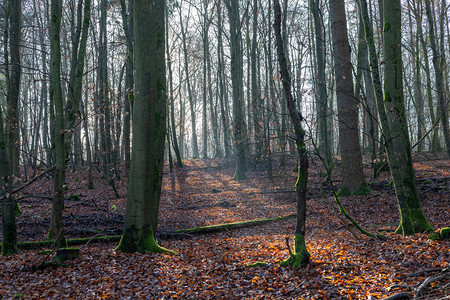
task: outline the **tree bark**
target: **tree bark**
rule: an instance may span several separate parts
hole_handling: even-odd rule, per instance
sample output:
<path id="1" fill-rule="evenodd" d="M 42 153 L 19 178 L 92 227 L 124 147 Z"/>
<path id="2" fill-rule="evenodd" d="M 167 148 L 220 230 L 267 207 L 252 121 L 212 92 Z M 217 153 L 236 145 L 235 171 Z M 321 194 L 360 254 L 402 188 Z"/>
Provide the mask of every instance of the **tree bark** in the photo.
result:
<path id="1" fill-rule="evenodd" d="M 177 133 L 176 132 L 175 119 L 174 94 L 173 85 L 172 64 L 172 60 L 170 55 L 169 38 L 168 36 L 169 28 L 168 20 L 169 22 L 167 2 L 165 5 L 166 21 L 166 42 L 167 64 L 167 68 L 169 80 L 169 96 L 170 116 L 167 117 L 170 118 L 170 127 L 172 139 L 173 146 L 177 160 L 178 167 L 182 168 L 183 164 L 181 155 L 178 143 Z M 169 139 L 168 143 L 172 142 Z"/>
<path id="2" fill-rule="evenodd" d="M 134 27 L 132 14 L 133 8 L 133 0 L 128 0 L 128 9 L 126 5 L 125 0 L 121 0 L 121 13 L 124 30 L 127 42 L 127 51 L 126 66 L 125 85 L 124 102 L 123 135 L 122 142 L 124 150 L 124 156 L 126 172 L 128 173 L 130 169 L 130 132 L 132 111 L 131 111 L 134 94 L 133 87 L 134 89 L 133 58 L 133 54 L 134 50 L 133 45 L 133 33 Z"/>
<path id="3" fill-rule="evenodd" d="M 184 58 L 184 66 L 186 79 L 186 83 L 188 92 L 188 98 L 190 106 L 191 119 L 192 129 L 192 158 L 196 159 L 199 157 L 199 153 L 197 137 L 196 122 L 195 103 L 193 98 L 190 79 L 189 68 L 188 57 L 188 53 L 186 39 L 186 32 L 183 25 L 183 21 L 182 17 L 181 6 L 179 13 L 180 19 L 180 23 L 182 38 L 182 42 Z"/>
<path id="4" fill-rule="evenodd" d="M 235 180 L 242 180 L 246 177 L 245 173 L 247 169 L 245 152 L 246 148 L 245 137 L 245 126 L 243 112 L 244 101 L 243 84 L 243 65 L 241 41 L 242 37 L 240 27 L 241 25 L 239 13 L 239 0 L 229 0 L 224 3 L 227 5 L 229 17 L 230 37 L 231 67 L 231 71 L 233 94 L 233 101 L 234 141 L 236 146 L 237 158 L 236 170 L 234 177 Z"/>
<path id="5" fill-rule="evenodd" d="M 217 7 L 218 25 L 218 31 L 217 35 L 218 37 L 217 42 L 218 40 L 218 68 L 219 92 L 219 98 L 221 114 L 221 118 L 223 130 L 223 138 L 225 157 L 230 157 L 229 134 L 229 129 L 228 120 L 226 112 L 227 111 L 225 105 L 224 101 L 226 90 L 226 85 L 224 79 L 225 76 L 224 71 L 225 66 L 224 65 L 223 35 L 223 30 L 222 13 L 220 0 L 216 2 Z"/>
<path id="6" fill-rule="evenodd" d="M 316 104 L 319 135 L 319 151 L 321 155 L 323 155 L 328 167 L 333 167 L 331 148 L 331 142 L 330 131 L 328 128 L 329 119 L 328 108 L 327 93 L 325 71 L 325 58 L 324 54 L 325 44 L 325 36 L 322 16 L 320 12 L 318 0 L 310 0 L 310 8 L 313 16 L 315 37 L 315 46 L 317 69 L 317 74 L 315 77 L 315 85 L 318 90 L 318 95 Z"/>
<path id="7" fill-rule="evenodd" d="M 436 41 L 436 37 L 434 28 L 434 24 L 432 16 L 432 12 L 430 4 L 430 0 L 425 0 L 425 5 L 428 22 L 429 30 L 430 45 L 432 50 L 433 58 L 432 60 L 435 72 L 435 81 L 437 96 L 438 98 L 437 115 L 441 122 L 442 122 L 444 137 L 446 145 L 447 154 L 450 159 L 450 130 L 449 126 L 448 117 L 447 107 L 444 95 L 444 75 L 445 57 L 444 43 L 443 34 L 444 36 L 443 27 L 443 19 L 441 21 L 441 48 L 438 52 L 438 47 Z M 444 18 L 443 13 L 446 8 L 445 2 L 447 1 L 444 0 L 442 4 L 444 6 L 441 18 L 443 18 Z"/>
<path id="8" fill-rule="evenodd" d="M 17 240 L 17 231 L 15 211 L 17 205 L 14 196 L 9 196 L 6 201 L 2 201 L 1 206 L 2 228 L 2 240 L 1 255 L 3 256 L 12 255 L 18 253 Z M 3 113 L 0 107 L 0 196 L 4 196 L 4 194 L 9 192 L 9 186 L 8 182 L 11 175 L 10 170 L 10 166 L 8 161 L 6 139 L 3 129 Z"/>
<path id="9" fill-rule="evenodd" d="M 20 156 L 20 134 L 19 111 L 19 102 L 21 78 L 21 64 L 20 55 L 21 33 L 21 6 L 22 0 L 9 0 L 8 4 L 9 18 L 9 29 L 7 34 L 9 38 L 9 49 L 10 59 L 8 69 L 7 83 L 8 87 L 7 100 L 8 107 L 7 114 L 6 130 L 8 147 L 8 160 L 10 164 L 10 169 L 12 173 L 11 181 L 13 185 L 19 180 L 20 176 L 19 162 Z"/>
<path id="10" fill-rule="evenodd" d="M 133 114 L 132 154 L 125 220 L 122 238 L 116 250 L 127 252 L 162 252 L 167 251 L 157 245 L 156 236 L 164 157 L 164 151 L 166 128 L 166 91 L 165 46 L 165 0 L 134 0 L 133 16 L 134 20 L 135 50 L 135 96 Z"/>
<path id="11" fill-rule="evenodd" d="M 341 172 L 342 180 L 340 194 L 345 195 L 349 195 L 367 193 L 367 189 L 363 169 L 358 126 L 358 114 L 357 103 L 355 98 L 352 72 L 352 68 L 348 38 L 346 21 L 345 4 L 343 0 L 329 0 L 330 10 L 330 17 L 334 54 L 334 70 L 336 86 L 336 93 L 338 109 L 339 129 L 339 141 L 342 165 Z"/>
<path id="12" fill-rule="evenodd" d="M 275 17 L 274 26 L 276 38 L 278 62 L 279 62 L 284 95 L 291 120 L 294 128 L 297 150 L 300 163 L 298 169 L 298 177 L 296 185 L 297 205 L 297 220 L 295 234 L 295 240 L 294 253 L 285 261 L 281 264 L 290 265 L 297 267 L 304 266 L 308 264 L 310 260 L 310 254 L 307 250 L 305 241 L 306 223 L 306 198 L 308 175 L 308 160 L 306 147 L 304 138 L 305 132 L 302 127 L 301 123 L 303 119 L 301 115 L 297 110 L 294 98 L 292 97 L 291 86 L 291 79 L 286 56 L 284 50 L 284 46 L 281 31 L 281 10 L 279 0 L 274 0 L 274 9 Z"/>
<path id="13" fill-rule="evenodd" d="M 64 127 L 64 113 L 63 98 L 61 86 L 61 54 L 60 35 L 62 8 L 62 0 L 51 0 L 50 31 L 51 29 L 51 66 L 50 70 L 51 74 L 51 98 L 54 105 L 54 129 L 55 159 L 55 168 L 53 188 L 53 197 L 50 228 L 48 235 L 48 239 L 53 240 L 57 248 L 62 248 L 67 246 L 65 237 L 63 220 L 64 196 L 65 168 L 65 164 Z"/>

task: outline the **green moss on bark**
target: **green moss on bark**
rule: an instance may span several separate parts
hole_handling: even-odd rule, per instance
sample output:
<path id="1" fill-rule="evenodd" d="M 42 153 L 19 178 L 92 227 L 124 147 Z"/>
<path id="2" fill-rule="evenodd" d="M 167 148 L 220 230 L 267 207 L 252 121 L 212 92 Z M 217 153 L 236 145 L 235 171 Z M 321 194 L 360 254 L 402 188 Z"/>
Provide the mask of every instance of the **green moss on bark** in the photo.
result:
<path id="1" fill-rule="evenodd" d="M 413 235 L 419 233 L 432 232 L 433 230 L 432 226 L 429 223 L 424 214 L 422 209 L 412 209 L 406 210 L 403 211 L 408 211 L 409 213 L 401 213 L 400 224 L 398 228 L 396 229 L 395 233 L 401 234 L 404 236 L 409 235 Z"/>
<path id="2" fill-rule="evenodd" d="M 431 233 L 428 237 L 430 239 L 434 241 L 435 241 L 440 239 L 440 234 L 435 232 Z"/>
<path id="3" fill-rule="evenodd" d="M 364 183 L 364 186 L 359 189 L 353 193 L 355 194 L 353 195 L 358 196 L 369 195 L 371 194 L 371 190 L 367 183 Z"/>
<path id="4" fill-rule="evenodd" d="M 363 187 L 362 187 L 354 192 L 352 195 L 351 191 L 348 188 L 344 187 L 340 188 L 337 193 L 338 197 L 345 197 L 355 195 L 353 196 L 358 196 L 367 195 L 371 194 L 371 190 L 368 185 L 367 183 L 364 183 Z"/>
<path id="5" fill-rule="evenodd" d="M 349 189 L 345 187 L 341 188 L 340 188 L 337 193 L 338 197 L 344 197 L 351 196 L 351 193 Z"/>
<path id="6" fill-rule="evenodd" d="M 120 251 L 130 253 L 140 252 L 141 253 L 169 253 L 176 254 L 176 252 L 166 249 L 158 245 L 156 240 L 154 236 L 150 225 L 145 226 L 143 229 L 137 229 L 135 225 L 133 225 L 125 229 L 119 244 L 114 251 Z"/>
<path id="7" fill-rule="evenodd" d="M 305 188 L 307 183 L 308 174 L 307 170 L 302 170 L 302 169 L 299 165 L 298 170 L 298 175 L 296 184 L 296 188 L 297 190 Z"/>
<path id="8" fill-rule="evenodd" d="M 294 268 L 299 268 L 305 266 L 309 263 L 310 259 L 310 254 L 306 248 L 306 245 L 304 236 L 299 234 L 296 234 L 294 238 L 295 247 L 294 248 L 294 254 L 289 251 L 290 253 L 290 257 L 280 262 L 280 265 L 284 267 L 291 266 Z"/>
<path id="9" fill-rule="evenodd" d="M 258 267 L 265 267 L 269 265 L 269 263 L 267 262 L 254 262 L 256 263 L 252 263 L 245 266 L 249 268 Z"/>
<path id="10" fill-rule="evenodd" d="M 445 227 L 441 229 L 439 234 L 441 239 L 446 239 L 444 240 L 450 239 L 450 227 Z"/>

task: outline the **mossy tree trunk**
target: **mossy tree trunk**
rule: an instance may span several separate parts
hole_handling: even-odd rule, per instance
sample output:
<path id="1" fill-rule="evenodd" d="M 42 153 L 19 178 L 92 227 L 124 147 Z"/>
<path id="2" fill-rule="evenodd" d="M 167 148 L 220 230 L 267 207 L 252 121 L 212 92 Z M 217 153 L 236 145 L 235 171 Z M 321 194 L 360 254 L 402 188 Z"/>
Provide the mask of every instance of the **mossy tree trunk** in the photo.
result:
<path id="1" fill-rule="evenodd" d="M 369 48 L 369 55 L 378 111 L 386 146 L 387 154 L 398 203 L 400 215 L 400 224 L 396 232 L 406 235 L 428 231 L 432 229 L 423 212 L 417 190 L 414 170 L 412 164 L 410 143 L 407 125 L 403 93 L 401 47 L 401 10 L 400 1 L 385 1 L 383 6 L 384 24 L 384 34 L 383 53 L 385 62 L 384 95 L 381 86 L 378 68 L 378 62 L 375 50 L 373 35 L 373 27 L 369 17 L 366 0 L 359 0 L 360 9 L 364 22 L 366 38 Z"/>
<path id="2" fill-rule="evenodd" d="M 281 10 L 279 0 L 274 0 L 274 8 L 275 18 L 274 25 L 277 48 L 277 54 L 280 67 L 281 77 L 285 99 L 294 130 L 295 134 L 297 151 L 299 158 L 298 178 L 296 185 L 297 207 L 297 221 L 296 223 L 294 253 L 285 261 L 281 264 L 288 264 L 294 267 L 299 267 L 308 264 L 310 259 L 310 254 L 307 250 L 305 241 L 306 219 L 306 198 L 308 175 L 308 160 L 305 142 L 304 140 L 305 132 L 302 127 L 301 123 L 303 119 L 301 114 L 297 109 L 291 90 L 291 77 L 288 67 L 287 58 L 284 51 L 284 46 L 281 31 Z"/>
<path id="3" fill-rule="evenodd" d="M 127 252 L 160 252 L 165 250 L 157 246 L 156 237 L 163 166 L 166 125 L 166 86 L 165 53 L 165 0 L 135 0 L 133 9 L 135 44 L 135 95 L 133 113 L 132 155 L 130 170 L 126 212 L 125 221 L 122 238 L 116 250 Z"/>
<path id="4" fill-rule="evenodd" d="M 329 12 L 331 25 L 333 51 L 334 57 L 334 67 L 339 125 L 339 139 L 340 151 L 342 159 L 342 168 L 341 175 L 342 179 L 341 190 L 350 195 L 363 192 L 364 189 L 367 189 L 363 169 L 358 126 L 358 111 L 354 91 L 351 60 L 346 21 L 345 4 L 343 0 L 329 0 L 330 10 Z"/>
<path id="5" fill-rule="evenodd" d="M 54 129 L 55 159 L 56 168 L 55 169 L 53 187 L 53 197 L 50 228 L 48 235 L 48 239 L 55 241 L 56 247 L 61 248 L 67 247 L 65 237 L 63 219 L 64 197 L 65 165 L 64 127 L 64 113 L 63 98 L 61 84 L 61 54 L 60 35 L 62 8 L 62 0 L 51 0 L 51 14 L 50 19 L 51 25 L 50 29 L 51 55 L 51 66 L 50 70 L 51 74 L 51 86 L 50 95 L 53 101 L 55 115 L 54 118 Z"/>

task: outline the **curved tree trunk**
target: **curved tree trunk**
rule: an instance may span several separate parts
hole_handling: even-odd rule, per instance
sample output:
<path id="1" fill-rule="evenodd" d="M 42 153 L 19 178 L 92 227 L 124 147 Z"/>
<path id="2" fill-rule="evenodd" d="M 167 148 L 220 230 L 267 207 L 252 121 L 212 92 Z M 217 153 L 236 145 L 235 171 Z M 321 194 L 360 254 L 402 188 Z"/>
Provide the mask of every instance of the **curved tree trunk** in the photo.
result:
<path id="1" fill-rule="evenodd" d="M 298 177 L 296 185 L 297 203 L 297 221 L 295 233 L 295 240 L 294 253 L 285 261 L 281 265 L 291 265 L 294 267 L 300 267 L 308 264 L 310 259 L 310 254 L 307 250 L 305 241 L 306 219 L 306 198 L 308 175 L 308 160 L 305 142 L 304 140 L 305 132 L 302 127 L 301 123 L 303 119 L 301 115 L 297 110 L 295 102 L 292 96 L 291 87 L 291 79 L 286 56 L 284 51 L 284 47 L 281 32 L 281 10 L 279 0 L 274 0 L 274 5 L 275 21 L 274 26 L 276 38 L 278 59 L 279 63 L 282 83 L 287 106 L 294 129 L 296 139 L 296 143 L 299 160 Z"/>

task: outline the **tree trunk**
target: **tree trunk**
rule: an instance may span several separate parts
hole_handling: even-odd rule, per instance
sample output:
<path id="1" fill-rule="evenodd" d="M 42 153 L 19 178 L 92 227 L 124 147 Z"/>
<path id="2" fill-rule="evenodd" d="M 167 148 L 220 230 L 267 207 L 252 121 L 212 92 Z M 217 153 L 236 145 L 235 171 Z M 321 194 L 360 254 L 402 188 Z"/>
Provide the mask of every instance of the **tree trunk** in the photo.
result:
<path id="1" fill-rule="evenodd" d="M 328 120 L 331 116 L 328 115 L 328 107 L 325 71 L 325 38 L 323 20 L 320 12 L 318 0 L 310 0 L 310 7 L 313 17 L 314 22 L 315 42 L 317 73 L 315 77 L 315 85 L 318 90 L 318 94 L 316 106 L 318 123 L 319 137 L 319 142 L 318 142 L 320 154 L 324 157 L 327 167 L 333 167 L 331 148 L 331 140 L 330 131 L 328 128 Z"/>
<path id="2" fill-rule="evenodd" d="M 294 242 L 295 240 L 294 253 L 285 261 L 281 265 L 291 265 L 297 268 L 308 264 L 310 260 L 310 254 L 307 250 L 305 241 L 306 221 L 306 198 L 308 175 L 308 160 L 305 142 L 304 140 L 305 132 L 302 127 L 301 122 L 303 118 L 297 110 L 291 91 L 291 79 L 286 56 L 284 50 L 283 42 L 281 32 L 281 9 L 279 4 L 279 0 L 274 0 L 275 20 L 274 26 L 276 38 L 278 59 L 280 67 L 281 77 L 285 97 L 289 113 L 294 129 L 296 140 L 296 144 L 300 163 L 298 170 L 298 177 L 296 185 L 297 203 L 297 219 Z"/>
<path id="3" fill-rule="evenodd" d="M 171 133 L 173 145 L 175 153 L 177 160 L 178 167 L 182 168 L 183 164 L 177 138 L 175 122 L 174 94 L 173 86 L 172 63 L 171 54 L 170 56 L 169 39 L 168 35 L 169 27 L 168 20 L 169 22 L 167 2 L 165 6 L 166 20 L 166 42 L 167 64 L 167 69 L 169 77 L 169 95 L 170 115 Z M 169 139 L 168 143 L 172 142 Z"/>
<path id="4" fill-rule="evenodd" d="M 133 112 L 132 156 L 127 199 L 127 204 L 123 234 L 119 245 L 116 250 L 127 252 L 161 252 L 166 250 L 158 246 L 156 240 L 156 235 L 163 168 L 166 127 L 166 87 L 164 27 L 165 5 L 165 0 L 134 0 L 134 8 L 133 12 L 135 43 L 135 96 Z"/>
<path id="5" fill-rule="evenodd" d="M 85 0 L 84 3 L 83 20 L 81 16 L 82 1 L 79 0 L 77 16 L 77 27 L 75 36 L 72 42 L 72 57 L 69 82 L 69 88 L 68 99 L 66 107 L 66 124 L 65 126 L 68 130 L 68 134 L 65 135 L 66 143 L 66 156 L 70 148 L 72 135 L 72 131 L 76 131 L 75 135 L 77 135 L 75 143 L 78 141 L 78 151 L 75 151 L 75 155 L 81 157 L 81 133 L 80 135 L 81 126 L 76 125 L 79 120 L 82 113 L 80 109 L 82 98 L 82 86 L 85 62 L 86 50 L 88 35 L 88 31 L 90 24 L 91 0 Z"/>
<path id="6" fill-rule="evenodd" d="M 253 18 L 252 31 L 251 62 L 251 80 L 252 102 L 253 127 L 254 135 L 255 151 L 255 155 L 256 161 L 261 159 L 263 143 L 262 142 L 262 120 L 260 120 L 262 109 L 260 89 L 257 76 L 258 76 L 259 70 L 257 67 L 258 62 L 257 51 L 258 46 L 257 39 L 258 17 L 258 0 L 253 0 Z"/>
<path id="7" fill-rule="evenodd" d="M 349 195 L 367 193 L 368 189 L 365 180 L 363 169 L 358 126 L 358 114 L 357 103 L 355 98 L 352 73 L 352 67 L 350 53 L 350 46 L 348 40 L 346 20 L 345 5 L 344 0 L 330 0 L 330 18 L 333 43 L 334 57 L 334 70 L 336 86 L 336 93 L 338 109 L 339 129 L 339 141 L 342 165 L 341 172 L 342 181 L 340 195 Z"/>
<path id="8" fill-rule="evenodd" d="M 133 59 L 133 31 L 134 29 L 132 13 L 133 9 L 133 0 L 128 0 L 128 10 L 126 6 L 125 0 L 121 0 L 121 12 L 123 27 L 126 36 L 127 44 L 126 72 L 125 79 L 124 107 L 123 130 L 123 135 L 122 143 L 124 148 L 125 164 L 126 172 L 128 175 L 130 168 L 130 139 L 131 117 L 132 113 L 131 109 L 134 96 L 133 88 L 134 88 Z"/>
<path id="9" fill-rule="evenodd" d="M 223 27 L 221 6 L 220 1 L 216 2 L 218 13 L 217 11 L 218 19 L 218 51 L 218 68 L 219 92 L 219 98 L 221 114 L 221 118 L 223 130 L 223 137 L 225 157 L 229 157 L 230 155 L 229 136 L 228 132 L 229 132 L 228 118 L 227 117 L 224 100 L 225 96 L 226 89 L 226 85 L 224 81 L 224 61 L 223 38 Z"/>
<path id="10" fill-rule="evenodd" d="M 21 42 L 21 6 L 22 0 L 10 0 L 9 4 L 10 15 L 8 36 L 9 34 L 10 65 L 9 70 L 10 70 L 7 95 L 8 107 L 7 123 L 6 124 L 10 169 L 12 173 L 12 184 L 16 184 L 20 177 L 19 161 L 20 155 L 20 135 L 19 112 L 19 103 L 21 76 L 20 44 Z"/>
<path id="11" fill-rule="evenodd" d="M 236 147 L 237 157 L 236 172 L 235 170 L 234 180 L 242 180 L 246 177 L 245 173 L 247 168 L 246 163 L 245 150 L 246 152 L 245 133 L 245 126 L 243 112 L 244 99 L 243 94 L 243 66 L 241 40 L 242 38 L 240 17 L 239 14 L 239 0 L 229 0 L 224 3 L 227 5 L 229 16 L 231 64 L 231 72 L 233 92 L 233 102 L 234 140 Z"/>
<path id="12" fill-rule="evenodd" d="M 372 153 L 371 157 L 372 159 L 373 177 L 377 177 L 377 166 L 375 163 L 377 157 L 379 142 L 379 128 L 374 90 L 368 59 L 368 49 L 364 31 L 364 22 L 360 13 L 359 23 L 358 56 L 358 60 L 361 64 L 362 74 L 364 78 L 365 95 L 363 103 L 365 104 L 365 111 L 367 115 L 369 134 L 369 146 Z"/>
<path id="13" fill-rule="evenodd" d="M 428 231 L 432 229 L 423 212 L 417 191 L 414 170 L 412 166 L 411 150 L 406 119 L 403 95 L 401 46 L 401 12 L 399 0 L 384 2 L 384 33 L 383 54 L 385 59 L 384 94 L 383 99 L 378 70 L 378 63 L 375 50 L 372 25 L 369 20 L 366 0 L 360 0 L 361 11 L 365 25 L 366 38 L 369 46 L 370 65 L 372 72 L 378 109 L 383 132 L 385 138 L 387 154 L 400 212 L 400 224 L 396 232 L 406 235 Z"/>
<path id="14" fill-rule="evenodd" d="M 189 70 L 188 53 L 186 39 L 186 32 L 183 25 L 183 22 L 181 8 L 180 6 L 179 17 L 180 15 L 180 22 L 182 37 L 182 42 L 184 58 L 184 66 L 186 79 L 186 83 L 188 92 L 188 98 L 190 106 L 191 121 L 192 127 L 192 157 L 195 159 L 199 157 L 199 153 L 197 137 L 196 126 L 196 120 L 195 105 L 192 93 Z"/>
<path id="15" fill-rule="evenodd" d="M 67 246 L 64 231 L 63 217 L 64 199 L 65 166 L 64 125 L 64 113 L 63 98 L 61 86 L 61 54 L 60 35 L 62 8 L 62 0 L 51 0 L 51 14 L 50 19 L 51 41 L 51 66 L 50 70 L 51 74 L 51 98 L 54 105 L 54 129 L 55 159 L 55 167 L 53 193 L 53 199 L 50 228 L 47 239 L 54 240 L 57 248 L 62 248 Z"/>
<path id="16" fill-rule="evenodd" d="M 1 203 L 2 231 L 2 240 L 1 255 L 4 256 L 16 254 L 18 253 L 17 240 L 17 231 L 15 210 L 17 205 L 14 196 L 10 196 Z M 10 170 L 10 166 L 8 161 L 6 139 L 3 129 L 3 113 L 0 107 L 0 196 L 2 196 L 8 192 L 8 179 L 11 175 Z M 6 23 L 8 22 L 6 17 L 5 19 Z"/>
<path id="17" fill-rule="evenodd" d="M 420 38 L 419 34 L 414 34 L 412 16 L 411 10 L 408 10 L 409 27 L 410 31 L 410 37 L 411 49 L 415 48 L 415 52 L 412 58 L 414 77 L 414 92 L 415 104 L 417 119 L 417 152 L 423 152 L 423 142 L 422 140 L 424 136 L 424 104 L 422 92 L 421 64 L 420 59 Z M 416 16 L 417 32 L 422 25 L 421 16 L 417 13 L 417 9 L 415 1 L 412 3 L 408 0 L 408 5 L 412 6 L 414 12 Z"/>
<path id="18" fill-rule="evenodd" d="M 425 0 L 425 5 L 428 22 L 429 30 L 430 44 L 432 51 L 433 55 L 433 59 L 432 59 L 435 72 L 435 81 L 436 89 L 438 100 L 437 111 L 437 115 L 441 122 L 442 122 L 445 142 L 447 150 L 447 154 L 450 159 L 450 131 L 448 119 L 448 115 L 446 107 L 446 103 L 444 95 L 444 75 L 445 59 L 444 41 L 443 36 L 444 35 L 443 28 L 443 18 L 444 10 L 447 9 L 445 3 L 446 1 L 444 0 L 442 4 L 444 6 L 443 11 L 441 14 L 441 48 L 438 52 L 438 47 L 436 43 L 436 37 L 434 27 L 434 23 L 432 17 L 432 12 L 430 4 L 430 0 Z"/>

